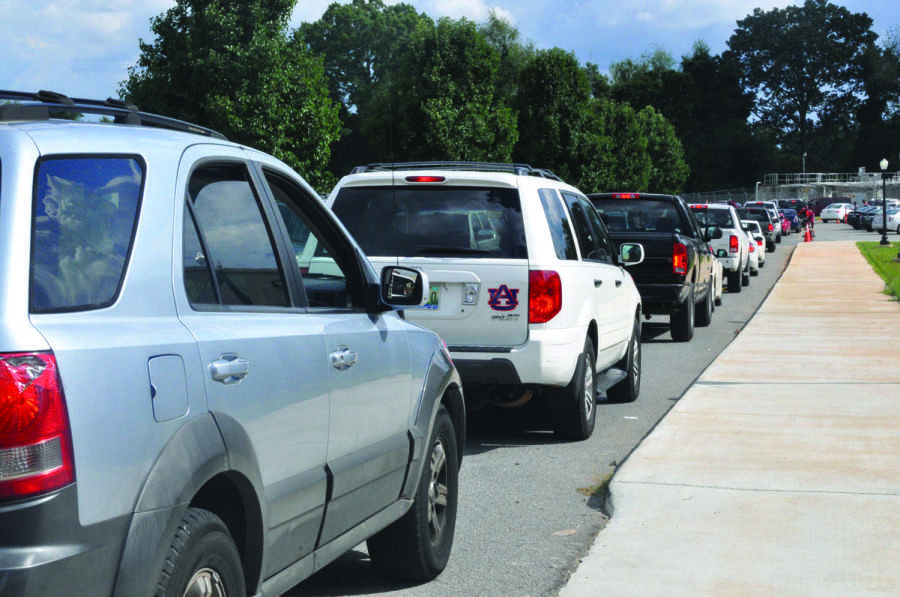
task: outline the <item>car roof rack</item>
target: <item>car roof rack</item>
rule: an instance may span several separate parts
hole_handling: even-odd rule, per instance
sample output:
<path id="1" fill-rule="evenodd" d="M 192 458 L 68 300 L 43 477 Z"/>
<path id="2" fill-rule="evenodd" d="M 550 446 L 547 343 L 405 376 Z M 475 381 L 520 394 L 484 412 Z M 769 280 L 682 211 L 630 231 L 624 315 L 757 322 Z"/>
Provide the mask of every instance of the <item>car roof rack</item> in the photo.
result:
<path id="1" fill-rule="evenodd" d="M 182 131 L 225 140 L 225 135 L 211 129 L 176 119 L 138 111 L 136 106 L 117 99 L 95 100 L 80 98 L 71 98 L 63 94 L 51 91 L 25 92 L 0 90 L 0 102 L 5 101 L 9 103 L 0 103 L 0 121 L 21 121 L 48 120 L 62 114 L 76 115 L 85 114 L 93 114 L 112 117 L 113 123 L 154 127 Z"/>
<path id="2" fill-rule="evenodd" d="M 362 166 L 358 166 L 352 169 L 351 174 L 382 171 L 405 170 L 458 170 L 492 172 L 503 172 L 526 176 L 536 176 L 563 182 L 560 178 L 548 169 L 538 169 L 526 164 L 516 163 L 505 163 L 462 161 L 421 161 L 417 162 L 372 163 Z"/>

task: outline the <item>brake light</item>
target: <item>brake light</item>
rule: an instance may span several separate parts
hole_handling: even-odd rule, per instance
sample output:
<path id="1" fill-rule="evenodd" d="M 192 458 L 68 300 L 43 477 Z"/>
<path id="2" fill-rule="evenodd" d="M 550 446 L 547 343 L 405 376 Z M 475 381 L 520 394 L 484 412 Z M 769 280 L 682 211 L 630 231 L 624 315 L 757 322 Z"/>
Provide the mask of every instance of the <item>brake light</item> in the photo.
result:
<path id="1" fill-rule="evenodd" d="M 735 253 L 739 251 L 739 241 L 737 235 L 730 235 L 729 242 L 729 252 Z"/>
<path id="2" fill-rule="evenodd" d="M 406 179 L 407 182 L 416 183 L 436 183 L 443 182 L 447 179 L 443 176 L 425 175 L 418 175 L 414 176 L 407 176 Z"/>
<path id="3" fill-rule="evenodd" d="M 562 288 L 561 279 L 558 273 L 554 271 L 532 270 L 529 274 L 529 323 L 547 323 L 560 312 L 562 304 Z"/>
<path id="4" fill-rule="evenodd" d="M 676 275 L 686 275 L 688 267 L 687 249 L 685 245 L 681 243 L 673 243 L 673 273 Z"/>
<path id="5" fill-rule="evenodd" d="M 756 241 L 757 245 L 761 247 L 763 244 L 763 240 L 761 239 L 756 239 Z"/>
<path id="6" fill-rule="evenodd" d="M 756 251 L 755 247 L 753 243 L 750 243 L 749 246 L 749 252 L 752 253 Z"/>
<path id="7" fill-rule="evenodd" d="M 19 499 L 53 491 L 75 481 L 74 464 L 70 431 L 64 398 L 57 374 L 56 360 L 51 353 L 17 353 L 0 355 L 0 499 Z"/>
<path id="8" fill-rule="evenodd" d="M 768 229 L 770 232 L 773 231 L 774 227 L 774 225 L 770 223 L 769 225 L 768 223 Z"/>
<path id="9" fill-rule="evenodd" d="M 617 199 L 635 199 L 640 198 L 640 193 L 613 193 L 613 197 Z"/>

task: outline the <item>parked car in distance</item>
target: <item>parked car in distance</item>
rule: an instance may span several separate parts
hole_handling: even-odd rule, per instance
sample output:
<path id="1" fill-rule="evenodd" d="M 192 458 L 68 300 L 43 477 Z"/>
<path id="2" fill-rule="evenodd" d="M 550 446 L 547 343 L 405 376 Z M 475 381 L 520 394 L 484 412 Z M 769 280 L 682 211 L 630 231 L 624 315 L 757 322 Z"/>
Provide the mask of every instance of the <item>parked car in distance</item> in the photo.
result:
<path id="1" fill-rule="evenodd" d="M 801 228 L 800 220 L 796 210 L 789 208 L 782 208 L 782 212 L 789 225 L 790 232 L 799 232 Z"/>
<path id="2" fill-rule="evenodd" d="M 871 229 L 879 233 L 884 231 L 885 227 L 885 221 L 883 209 L 879 208 L 873 215 L 871 223 Z M 887 230 L 897 230 L 896 224 L 900 207 L 894 206 L 889 204 L 887 207 Z"/>
<path id="3" fill-rule="evenodd" d="M 798 199 L 778 199 L 777 202 L 778 207 L 782 209 L 792 209 L 796 212 L 800 213 L 799 212 L 802 207 L 806 206 L 806 202 L 802 200 Z"/>
<path id="4" fill-rule="evenodd" d="M 7 256 L 0 267 L 0 593 L 7 596 L 94 595 L 279 595 L 365 540 L 375 569 L 400 581 L 420 583 L 436 577 L 447 564 L 453 543 L 466 418 L 460 378 L 439 336 L 404 319 L 398 310 L 426 303 L 428 282 L 422 271 L 394 265 L 377 275 L 357 245 L 309 185 L 283 162 L 198 126 L 142 112 L 119 102 L 73 99 L 57 94 L 0 91 L 0 254 Z M 329 274 L 301 270 L 295 257 L 313 240 L 328 249 Z M 94 114 L 107 122 L 80 120 Z"/>
<path id="5" fill-rule="evenodd" d="M 758 267 L 760 268 L 764 267 L 767 257 L 766 240 L 758 221 L 754 220 L 742 220 L 742 223 L 750 235 L 754 243 L 757 247 L 757 257 Z"/>
<path id="6" fill-rule="evenodd" d="M 722 264 L 726 277 L 728 293 L 739 293 L 744 285 L 748 285 L 750 281 L 749 258 L 749 249 L 750 237 L 741 224 L 737 211 L 732 205 L 724 203 L 711 203 L 707 204 L 690 204 L 689 207 L 701 227 L 715 227 L 722 231 L 722 237 L 709 240 L 717 258 Z"/>
<path id="7" fill-rule="evenodd" d="M 746 207 L 738 210 L 738 214 L 742 220 L 753 220 L 759 222 L 762 233 L 766 240 L 766 250 L 769 252 L 774 252 L 777 244 L 777 223 L 773 219 L 771 211 L 761 206 L 757 207 Z"/>
<path id="8" fill-rule="evenodd" d="M 831 221 L 844 222 L 847 216 L 853 207 L 851 203 L 832 203 L 822 209 L 819 215 L 820 219 L 824 223 Z"/>
<path id="9" fill-rule="evenodd" d="M 701 227 L 683 200 L 675 195 L 639 193 L 598 193 L 588 195 L 589 199 L 600 212 L 607 225 L 611 239 L 616 246 L 628 243 L 640 243 L 644 248 L 644 262 L 629 269 L 642 298 L 643 311 L 647 315 L 669 315 L 670 331 L 673 341 L 684 342 L 692 340 L 695 326 L 704 327 L 710 325 L 714 304 L 714 285 L 712 265 L 716 258 L 710 252 L 709 239 L 722 237 L 722 231 L 714 227 Z"/>
<path id="10" fill-rule="evenodd" d="M 848 224 L 856 230 L 861 228 L 865 228 L 865 216 L 878 210 L 878 207 L 873 205 L 864 205 L 852 210 L 847 214 L 846 223 Z"/>
<path id="11" fill-rule="evenodd" d="M 592 435 L 596 419 L 595 395 L 603 390 L 611 401 L 633 401 L 639 396 L 641 371 L 641 297 L 627 268 L 639 264 L 644 258 L 642 245 L 630 243 L 615 247 L 596 209 L 579 190 L 549 172 L 523 165 L 459 162 L 423 162 L 362 165 L 341 179 L 328 198 L 328 205 L 365 250 L 375 268 L 403 265 L 425 271 L 430 283 L 430 300 L 425 309 L 407 309 L 406 318 L 435 331 L 445 340 L 462 378 L 468 400 L 476 408 L 490 402 L 509 408 L 533 401 L 546 408 L 557 435 L 565 439 L 584 440 Z"/>

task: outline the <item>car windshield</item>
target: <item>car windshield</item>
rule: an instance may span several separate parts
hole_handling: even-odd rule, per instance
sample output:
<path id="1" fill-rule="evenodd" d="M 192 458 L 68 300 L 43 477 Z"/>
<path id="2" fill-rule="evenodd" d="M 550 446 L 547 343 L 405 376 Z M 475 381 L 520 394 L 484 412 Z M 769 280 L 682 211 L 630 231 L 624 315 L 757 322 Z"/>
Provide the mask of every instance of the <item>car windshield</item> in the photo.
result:
<path id="1" fill-rule="evenodd" d="M 331 207 L 368 256 L 460 256 L 488 258 L 525 258 L 527 254 L 521 209 L 517 190 L 505 188 L 455 187 L 378 187 L 343 187 Z"/>

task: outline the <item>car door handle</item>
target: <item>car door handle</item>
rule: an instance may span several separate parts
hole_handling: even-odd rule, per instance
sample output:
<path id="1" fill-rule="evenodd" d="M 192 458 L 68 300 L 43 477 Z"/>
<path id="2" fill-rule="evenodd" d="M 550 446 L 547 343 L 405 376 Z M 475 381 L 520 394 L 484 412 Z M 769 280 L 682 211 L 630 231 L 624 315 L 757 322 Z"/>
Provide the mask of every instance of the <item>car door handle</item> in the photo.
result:
<path id="1" fill-rule="evenodd" d="M 622 280 L 616 280 L 615 283 L 615 285 L 617 288 L 622 286 L 623 282 Z"/>
<path id="2" fill-rule="evenodd" d="M 594 283 L 595 288 L 602 286 L 603 282 L 604 281 L 600 279 L 596 279 L 595 278 Z"/>
<path id="3" fill-rule="evenodd" d="M 354 366 L 358 360 L 358 354 L 347 347 L 340 347 L 339 349 L 331 353 L 330 355 L 332 366 L 339 371 L 344 371 Z"/>
<path id="4" fill-rule="evenodd" d="M 250 363 L 245 359 L 239 357 L 237 354 L 222 354 L 218 359 L 209 364 L 210 373 L 213 380 L 227 385 L 238 383 L 248 375 L 250 367 Z"/>

